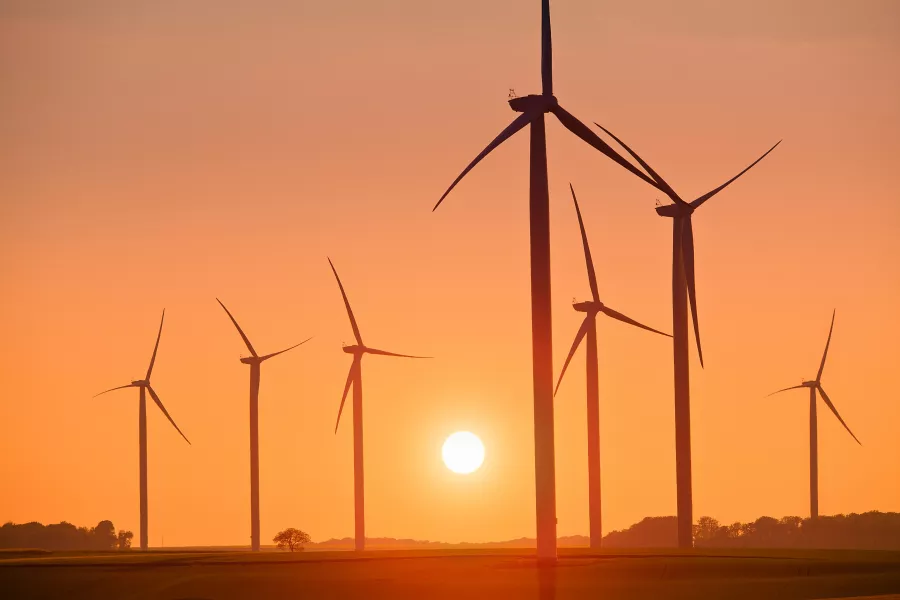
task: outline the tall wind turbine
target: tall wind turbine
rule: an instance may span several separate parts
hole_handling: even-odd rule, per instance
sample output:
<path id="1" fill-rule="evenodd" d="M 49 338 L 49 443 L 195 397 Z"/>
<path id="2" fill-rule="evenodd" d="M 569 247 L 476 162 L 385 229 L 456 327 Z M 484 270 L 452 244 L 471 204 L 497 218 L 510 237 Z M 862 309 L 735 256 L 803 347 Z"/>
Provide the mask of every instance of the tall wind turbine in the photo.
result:
<path id="1" fill-rule="evenodd" d="M 221 305 L 231 320 L 252 356 L 240 358 L 240 362 L 250 366 L 250 472 L 251 504 L 251 550 L 257 553 L 260 549 L 259 475 L 258 422 L 258 400 L 262 362 L 293 349 L 302 344 L 306 343 L 310 338 L 283 350 L 263 356 L 259 356 L 234 317 L 221 301 L 217 297 L 217 302 Z"/>
<path id="2" fill-rule="evenodd" d="M 162 412 L 183 438 L 190 444 L 184 433 L 180 430 L 162 403 L 158 395 L 151 386 L 150 379 L 156 357 L 164 321 L 165 309 L 163 312 L 157 339 L 146 375 L 144 379 L 133 381 L 127 385 L 115 387 L 97 394 L 95 397 L 117 390 L 134 387 L 139 388 L 139 450 L 140 494 L 140 550 L 148 550 L 148 507 L 147 474 L 147 434 L 146 411 L 146 393 L 148 393 Z"/>
<path id="3" fill-rule="evenodd" d="M 363 434 L 362 385 L 362 358 L 366 354 L 408 358 L 429 358 L 394 353 L 369 347 L 364 344 L 356 321 L 342 283 L 332 262 L 329 257 L 329 263 L 338 283 L 357 345 L 344 346 L 342 351 L 353 356 L 352 362 L 344 388 L 335 427 L 336 434 L 345 402 L 351 385 L 353 389 L 354 478 L 355 520 L 355 551 L 365 550 L 364 474 Z"/>
<path id="4" fill-rule="evenodd" d="M 660 216 L 673 219 L 672 293 L 676 444 L 677 515 L 679 547 L 688 548 L 693 547 L 690 421 L 690 392 L 688 350 L 688 301 L 690 306 L 698 354 L 703 367 L 703 361 L 696 303 L 692 215 L 694 211 L 758 163 L 782 142 L 777 143 L 742 171 L 718 187 L 690 202 L 684 201 L 662 177 L 621 140 L 605 128 L 596 124 L 624 148 L 651 176 L 659 189 L 669 197 L 673 203 L 655 208 Z"/>
<path id="5" fill-rule="evenodd" d="M 572 133 L 635 175 L 656 188 L 658 184 L 619 155 L 597 135 L 560 105 L 553 93 L 551 29 L 549 0 L 542 0 L 542 30 L 541 59 L 542 93 L 509 99 L 511 110 L 521 114 L 494 139 L 456 178 L 434 207 L 436 209 L 463 177 L 489 153 L 523 128 L 530 124 L 530 218 L 533 366 L 537 549 L 539 558 L 556 559 L 556 519 L 553 393 L 549 210 L 549 198 L 544 114 L 551 113 Z"/>
<path id="6" fill-rule="evenodd" d="M 596 323 L 598 314 L 602 314 L 627 324 L 665 336 L 672 336 L 642 324 L 610 308 L 600 301 L 596 274 L 582 217 L 574 190 L 570 184 L 571 191 L 580 229 L 584 251 L 588 278 L 592 296 L 591 300 L 574 304 L 573 309 L 586 314 L 561 370 L 554 395 L 557 393 L 567 368 L 582 341 L 587 339 L 586 354 L 587 423 L 588 435 L 589 518 L 590 528 L 590 548 L 599 549 L 602 543 L 601 477 L 599 412 L 599 384 L 597 334 Z"/>
<path id="7" fill-rule="evenodd" d="M 809 388 L 810 410 L 809 424 L 810 428 L 810 514 L 813 519 L 818 518 L 818 461 L 817 438 L 817 390 L 824 402 L 857 443 L 861 445 L 861 443 L 841 417 L 836 408 L 822 387 L 821 380 L 833 330 L 835 314 L 834 312 L 825 348 L 818 372 L 814 380 L 804 382 L 800 385 L 787 388 L 775 392 L 771 395 L 794 389 Z"/>

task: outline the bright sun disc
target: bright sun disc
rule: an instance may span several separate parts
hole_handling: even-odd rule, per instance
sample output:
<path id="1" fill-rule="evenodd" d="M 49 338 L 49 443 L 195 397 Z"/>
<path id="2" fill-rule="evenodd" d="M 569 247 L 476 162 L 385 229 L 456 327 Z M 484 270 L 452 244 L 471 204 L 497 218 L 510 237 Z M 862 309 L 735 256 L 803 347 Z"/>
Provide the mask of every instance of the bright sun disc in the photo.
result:
<path id="1" fill-rule="evenodd" d="M 459 474 L 469 474 L 478 469 L 483 463 L 485 452 L 484 445 L 476 435 L 470 432 L 462 431 L 451 434 L 444 443 L 442 449 L 442 455 L 445 465 L 452 471 Z"/>

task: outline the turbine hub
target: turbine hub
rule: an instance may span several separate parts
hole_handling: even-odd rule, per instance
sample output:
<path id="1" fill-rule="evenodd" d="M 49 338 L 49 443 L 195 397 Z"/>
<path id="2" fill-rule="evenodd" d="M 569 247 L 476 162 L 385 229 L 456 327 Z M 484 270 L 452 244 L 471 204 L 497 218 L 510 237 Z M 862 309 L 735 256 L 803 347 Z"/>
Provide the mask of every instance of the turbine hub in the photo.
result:
<path id="1" fill-rule="evenodd" d="M 550 112 L 554 107 L 558 106 L 558 101 L 556 97 L 551 95 L 539 95 L 533 94 L 527 96 L 512 98 L 508 101 L 513 111 L 522 113 L 526 112 L 545 113 Z"/>
<path id="2" fill-rule="evenodd" d="M 661 216 L 673 218 L 680 217 L 689 216 L 696 210 L 688 204 L 673 203 L 671 204 L 656 207 L 656 212 Z"/>
<path id="3" fill-rule="evenodd" d="M 361 354 L 365 353 L 365 347 L 358 345 L 351 345 L 349 346 L 343 346 L 342 349 L 345 353 L 354 355 Z"/>
<path id="4" fill-rule="evenodd" d="M 256 362 L 260 362 L 258 358 L 250 356 L 251 357 L 241 357 L 240 360 L 241 363 L 250 365 Z"/>
<path id="5" fill-rule="evenodd" d="M 604 303 L 597 301 L 586 301 L 582 302 L 573 303 L 573 308 L 578 312 L 591 313 L 595 314 L 599 312 L 604 308 Z"/>
<path id="6" fill-rule="evenodd" d="M 805 381 L 801 384 L 805 387 L 815 387 L 817 386 L 817 382 L 815 381 Z"/>
<path id="7" fill-rule="evenodd" d="M 149 381 L 145 380 L 136 380 L 131 382 L 131 385 L 140 387 L 144 387 L 149 386 Z"/>

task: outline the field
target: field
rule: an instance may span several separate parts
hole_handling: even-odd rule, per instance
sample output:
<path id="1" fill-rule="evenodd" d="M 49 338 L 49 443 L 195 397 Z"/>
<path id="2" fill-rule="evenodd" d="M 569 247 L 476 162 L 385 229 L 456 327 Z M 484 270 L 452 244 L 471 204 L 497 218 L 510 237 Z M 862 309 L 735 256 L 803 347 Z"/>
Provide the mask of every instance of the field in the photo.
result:
<path id="1" fill-rule="evenodd" d="M 796 599 L 861 597 L 894 594 L 900 600 L 900 553 L 845 551 L 779 551 L 751 550 L 713 552 L 639 551 L 593 553 L 577 550 L 564 550 L 555 566 L 540 566 L 530 552 L 520 550 L 372 552 L 359 555 L 348 552 L 261 553 L 156 551 L 108 554 L 0 553 L 0 597 L 7 599 L 120 599 L 212 600 L 313 598 L 374 600 L 404 598 L 429 598 L 463 600 L 514 598 L 542 600 L 586 598 L 619 599 Z"/>

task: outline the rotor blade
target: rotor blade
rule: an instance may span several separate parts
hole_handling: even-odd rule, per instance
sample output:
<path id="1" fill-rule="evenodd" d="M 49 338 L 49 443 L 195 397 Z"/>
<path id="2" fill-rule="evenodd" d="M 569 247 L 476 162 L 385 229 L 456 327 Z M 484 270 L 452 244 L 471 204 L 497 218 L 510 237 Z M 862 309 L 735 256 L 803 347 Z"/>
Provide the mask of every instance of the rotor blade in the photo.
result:
<path id="1" fill-rule="evenodd" d="M 436 210 L 447 196 L 462 179 L 484 158 L 493 150 L 527 125 L 534 119 L 535 114 L 529 112 L 525 112 L 520 115 L 497 136 L 462 172 L 453 182 L 441 197 L 432 210 Z"/>
<path id="2" fill-rule="evenodd" d="M 241 337 L 245 343 L 248 349 L 253 357 L 258 357 L 258 356 L 251 343 L 239 325 L 236 320 L 227 308 L 222 302 L 222 301 L 216 298 L 217 302 L 221 305 L 235 326 Z"/>
<path id="3" fill-rule="evenodd" d="M 704 364 L 700 336 L 697 308 L 694 256 L 694 244 L 691 217 L 689 216 L 683 217 L 682 230 L 682 262 L 684 270 L 696 342 L 701 368 Z"/>
<path id="4" fill-rule="evenodd" d="M 820 384 L 817 384 L 817 389 L 821 394 L 823 399 L 826 404 L 831 410 L 840 422 L 850 434 L 859 445 L 862 445 L 858 438 L 855 436 L 848 426 L 844 421 L 840 415 L 832 402 Z"/>
<path id="5" fill-rule="evenodd" d="M 541 57 L 542 87 L 543 95 L 548 96 L 553 96 L 552 57 L 552 38 L 549 0 L 542 0 L 542 53 Z"/>
<path id="6" fill-rule="evenodd" d="M 371 354 L 388 356 L 395 357 L 400 357 L 422 359 L 429 359 L 434 357 L 421 356 L 417 356 L 394 353 L 382 350 L 366 347 L 364 352 Z"/>
<path id="7" fill-rule="evenodd" d="M 192 445 L 185 435 L 180 429 L 174 421 L 166 409 L 158 396 L 151 386 L 147 386 L 147 390 L 159 408 L 178 432 L 186 441 L 190 445 Z"/>
<path id="8" fill-rule="evenodd" d="M 570 188 L 575 206 L 582 239 L 590 287 L 594 301 L 599 303 L 599 294 L 595 271 L 589 246 L 588 240 L 584 226 L 582 217 L 575 193 L 572 185 L 570 182 Z"/>
<path id="9" fill-rule="evenodd" d="M 828 351 L 832 335 L 835 317 L 836 313 L 836 308 L 833 312 L 833 315 L 828 337 L 820 366 L 817 374 L 816 381 L 820 381 L 823 372 Z"/>
<path id="10" fill-rule="evenodd" d="M 351 324 L 356 341 L 360 346 L 364 346 L 356 320 L 354 316 L 348 299 L 343 286 L 335 268 L 330 258 L 328 258 L 329 263 L 338 283 L 343 299 Z"/>
<path id="11" fill-rule="evenodd" d="M 767 395 L 767 397 L 769 397 L 779 393 L 791 390 L 797 389 L 801 389 L 806 387 L 808 386 L 800 385 L 795 385 L 797 386 L 792 386 L 787 388 L 781 389 L 777 391 Z"/>
<path id="12" fill-rule="evenodd" d="M 575 338 L 565 361 L 561 370 L 556 387 L 554 391 L 554 397 L 557 393 L 564 375 L 570 362 L 578 348 L 581 342 L 587 334 L 590 322 L 594 317 L 589 314 L 585 318 L 576 334 Z"/>
<path id="13" fill-rule="evenodd" d="M 344 388 L 335 427 L 335 435 L 337 432 L 339 424 L 346 398 L 352 383 L 355 381 L 356 370 L 359 366 L 359 358 L 354 357 Z"/>
<path id="14" fill-rule="evenodd" d="M 674 202 L 686 204 L 668 183 L 645 161 L 625 143 L 613 133 L 601 125 L 595 122 L 594 124 L 615 140 L 619 145 L 623 147 L 658 184 L 658 188 L 669 196 Z"/>
<path id="15" fill-rule="evenodd" d="M 603 313 L 612 318 L 627 324 L 633 325 L 633 326 L 671 338 L 673 336 L 671 335 L 642 324 L 608 307 L 604 306 L 602 310 Z"/>
<path id="16" fill-rule="evenodd" d="M 138 387 L 132 384 L 127 384 L 129 385 L 125 385 L 112 388 L 99 393 L 93 396 L 93 398 L 95 398 L 99 396 L 107 393 L 113 391 L 127 388 L 136 387 Z"/>
<path id="17" fill-rule="evenodd" d="M 780 140 L 755 161 L 735 176 L 718 187 L 704 195 L 690 202 L 690 205 L 695 208 L 699 207 L 707 200 L 722 190 L 749 170 L 764 158 L 782 142 Z"/>
<path id="18" fill-rule="evenodd" d="M 151 374 L 155 361 L 160 340 L 164 321 L 165 309 L 163 309 L 158 335 L 151 359 L 145 379 L 149 381 Z"/>
<path id="19" fill-rule="evenodd" d="M 661 189 L 657 183 L 617 153 L 604 141 L 579 120 L 559 105 L 555 105 L 550 110 L 568 130 L 630 172 L 651 185 L 655 188 Z"/>
<path id="20" fill-rule="evenodd" d="M 311 337 L 301 342 L 283 350 L 273 353 L 260 357 L 260 362 L 289 351 L 307 342 L 313 338 Z"/>

